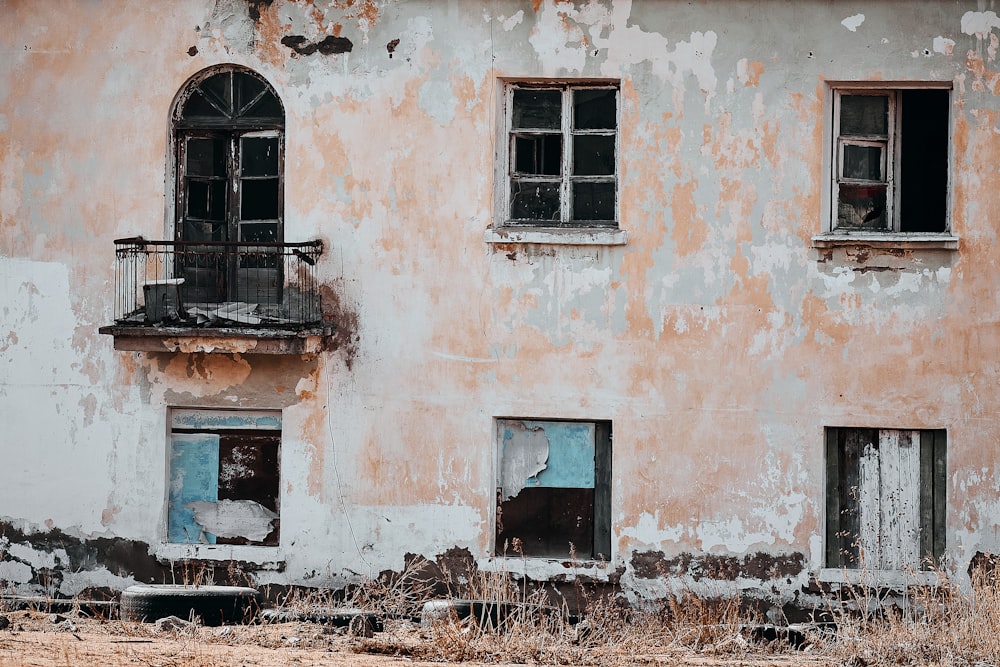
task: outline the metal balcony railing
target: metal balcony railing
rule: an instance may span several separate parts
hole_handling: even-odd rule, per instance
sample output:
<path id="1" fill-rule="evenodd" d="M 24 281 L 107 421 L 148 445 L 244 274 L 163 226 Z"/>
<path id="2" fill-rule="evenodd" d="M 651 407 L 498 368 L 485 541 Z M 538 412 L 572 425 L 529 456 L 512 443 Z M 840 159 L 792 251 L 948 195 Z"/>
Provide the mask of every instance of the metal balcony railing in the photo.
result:
<path id="1" fill-rule="evenodd" d="M 118 326 L 242 327 L 295 328 L 322 322 L 322 312 L 315 265 L 324 248 L 320 240 L 303 243 L 261 243 L 153 241 L 135 237 L 116 240 L 115 319 Z"/>

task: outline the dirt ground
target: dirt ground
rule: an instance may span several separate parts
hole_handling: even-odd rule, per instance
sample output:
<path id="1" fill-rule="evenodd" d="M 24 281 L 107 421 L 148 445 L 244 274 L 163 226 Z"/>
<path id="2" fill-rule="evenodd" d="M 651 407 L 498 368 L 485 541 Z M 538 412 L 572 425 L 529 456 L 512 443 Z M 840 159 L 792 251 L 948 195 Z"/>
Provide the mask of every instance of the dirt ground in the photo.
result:
<path id="1" fill-rule="evenodd" d="M 410 624 L 391 626 L 371 638 L 353 636 L 345 629 L 300 622 L 247 626 L 200 627 L 194 626 L 171 627 L 87 618 L 70 614 L 55 615 L 36 611 L 17 611 L 4 614 L 10 624 L 0 631 L 0 664 L 4 667 L 116 667 L 136 665 L 146 667 L 301 667 L 316 666 L 345 667 L 438 666 L 447 661 L 427 662 L 399 656 L 376 654 L 382 634 L 393 633 L 393 645 L 422 641 L 420 630 Z M 788 667 L 795 665 L 825 666 L 831 663 L 806 655 L 752 659 L 718 659 L 707 655 L 635 655 L 626 663 L 615 661 L 615 665 L 686 665 L 706 667 L 723 667 L 769 665 Z M 473 667 L 484 663 L 466 662 L 461 664 Z"/>

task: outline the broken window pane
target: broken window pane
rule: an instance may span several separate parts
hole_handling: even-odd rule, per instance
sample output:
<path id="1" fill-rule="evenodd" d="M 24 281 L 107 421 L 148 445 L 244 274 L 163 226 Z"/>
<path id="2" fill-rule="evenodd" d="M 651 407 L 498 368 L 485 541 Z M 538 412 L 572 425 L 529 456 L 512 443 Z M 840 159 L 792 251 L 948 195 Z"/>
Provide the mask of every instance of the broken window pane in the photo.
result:
<path id="1" fill-rule="evenodd" d="M 511 218 L 518 219 L 544 221 L 558 221 L 560 217 L 560 184 L 556 182 L 545 182 L 513 180 L 511 184 Z"/>
<path id="2" fill-rule="evenodd" d="M 188 176 L 218 176 L 225 177 L 227 172 L 226 157 L 227 142 L 220 138 L 193 137 L 188 139 L 186 149 L 187 164 L 186 168 Z"/>
<path id="3" fill-rule="evenodd" d="M 613 129 L 617 128 L 617 111 L 616 107 L 617 91 L 613 89 L 583 89 L 573 91 L 574 120 L 573 129 Z"/>
<path id="4" fill-rule="evenodd" d="M 572 184 L 573 208 L 573 219 L 580 220 L 609 221 L 615 219 L 615 194 L 616 188 L 614 182 L 595 182 L 577 181 Z"/>
<path id="5" fill-rule="evenodd" d="M 604 135 L 575 135 L 573 139 L 573 175 L 613 175 L 615 171 L 615 137 Z"/>
<path id="6" fill-rule="evenodd" d="M 226 180 L 205 180 L 189 179 L 187 197 L 187 217 L 203 220 L 221 221 L 225 219 L 226 209 Z"/>
<path id="7" fill-rule="evenodd" d="M 888 220 L 886 210 L 886 201 L 887 185 L 858 185 L 840 184 L 839 190 L 837 227 L 876 230 L 884 230 L 888 228 Z"/>
<path id="8" fill-rule="evenodd" d="M 882 95 L 842 95 L 840 109 L 840 135 L 845 136 L 886 136 L 888 132 L 888 122 L 889 100 L 888 96 Z"/>
<path id="9" fill-rule="evenodd" d="M 278 476 L 280 435 L 272 433 L 264 434 L 234 434 L 222 433 L 219 443 L 219 464 L 218 501 L 229 501 L 229 512 L 243 512 L 243 521 L 256 521 L 259 525 L 253 527 L 256 532 L 246 531 L 245 535 L 217 536 L 217 543 L 277 545 L 279 528 L 278 509 L 279 480 Z"/>
<path id="10" fill-rule="evenodd" d="M 242 176 L 276 176 L 279 170 L 278 137 L 242 137 L 241 142 L 241 164 Z"/>
<path id="11" fill-rule="evenodd" d="M 562 106 L 562 91 L 556 90 L 516 89 L 513 94 L 512 129 L 550 129 L 557 130 L 561 128 Z"/>
<path id="12" fill-rule="evenodd" d="M 610 549 L 609 505 L 610 471 L 603 461 L 610 461 L 610 424 L 602 422 L 539 421 L 503 419 L 498 421 L 499 448 L 501 456 L 501 469 L 498 490 L 496 548 L 497 554 L 514 553 L 513 540 L 519 540 L 524 555 L 533 556 L 566 557 L 577 554 L 585 558 L 594 557 L 596 552 L 607 554 Z"/>
<path id="13" fill-rule="evenodd" d="M 184 238 L 189 241 L 196 242 L 208 242 L 225 241 L 225 226 L 218 223 L 187 220 L 184 224 Z"/>
<path id="14" fill-rule="evenodd" d="M 906 232 L 945 232 L 948 217 L 949 123 L 950 95 L 948 90 L 905 90 L 901 92 L 902 134 L 900 166 L 895 178 L 900 184 L 900 230 Z"/>
<path id="15" fill-rule="evenodd" d="M 528 135 L 522 134 L 515 136 L 514 154 L 515 158 L 515 173 L 529 175 L 560 175 L 562 164 L 562 135 L 543 134 L 539 135 Z"/>
<path id="16" fill-rule="evenodd" d="M 884 149 L 880 146 L 845 144 L 843 148 L 843 170 L 842 177 L 846 179 L 853 179 L 877 181 L 884 181 L 883 163 Z"/>
<path id="17" fill-rule="evenodd" d="M 172 422 L 167 541 L 184 543 L 277 545 L 279 534 L 279 503 L 280 413 L 201 410 L 173 410 L 171 417 Z"/>
<path id="18" fill-rule="evenodd" d="M 245 220 L 277 219 L 278 213 L 279 178 L 270 178 L 268 179 L 261 179 L 243 180 L 241 186 L 241 198 L 240 219 Z"/>

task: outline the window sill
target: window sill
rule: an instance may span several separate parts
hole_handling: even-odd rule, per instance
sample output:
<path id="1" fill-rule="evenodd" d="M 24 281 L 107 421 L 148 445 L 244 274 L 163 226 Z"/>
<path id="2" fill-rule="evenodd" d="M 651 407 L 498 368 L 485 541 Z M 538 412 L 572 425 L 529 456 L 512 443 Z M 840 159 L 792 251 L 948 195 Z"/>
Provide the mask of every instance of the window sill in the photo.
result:
<path id="1" fill-rule="evenodd" d="M 240 561 L 258 565 L 261 569 L 279 571 L 284 569 L 284 559 L 280 547 L 265 546 L 201 544 L 161 543 L 157 546 L 155 553 L 156 557 L 161 560 L 170 560 Z"/>
<path id="2" fill-rule="evenodd" d="M 483 572 L 502 572 L 524 577 L 537 581 L 572 581 L 578 578 L 603 582 L 608 582 L 615 569 L 609 562 L 586 559 L 576 560 L 512 555 L 490 557 L 477 560 L 477 567 Z"/>
<path id="3" fill-rule="evenodd" d="M 609 246 L 626 245 L 628 236 L 627 231 L 622 229 L 605 227 L 575 228 L 549 228 L 508 226 L 487 229 L 484 235 L 484 242 L 491 244 L 520 243 L 561 245 L 598 245 Z"/>
<path id="4" fill-rule="evenodd" d="M 901 570 L 869 570 L 838 568 L 821 568 L 816 578 L 820 583 L 847 585 L 861 585 L 885 587 L 895 589 L 902 589 L 908 586 L 931 586 L 940 585 L 942 581 L 937 572 L 931 571 Z"/>
<path id="5" fill-rule="evenodd" d="M 896 233 L 862 232 L 829 232 L 812 236 L 812 246 L 818 248 L 829 248 L 843 246 L 863 246 L 877 248 L 958 250 L 959 237 L 951 234 L 943 233 Z"/>

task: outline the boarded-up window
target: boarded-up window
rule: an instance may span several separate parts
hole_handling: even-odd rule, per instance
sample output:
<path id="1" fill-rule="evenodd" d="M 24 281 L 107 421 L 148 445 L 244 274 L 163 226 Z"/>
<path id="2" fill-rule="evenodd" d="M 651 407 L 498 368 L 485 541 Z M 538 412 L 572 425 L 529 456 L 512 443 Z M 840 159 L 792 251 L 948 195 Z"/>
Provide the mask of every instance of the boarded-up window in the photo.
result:
<path id="1" fill-rule="evenodd" d="M 276 411 L 234 411 L 175 409 L 171 411 L 171 437 L 167 526 L 167 541 L 178 543 L 237 544 L 276 546 L 279 538 L 279 463 L 281 432 L 281 413 Z"/>
<path id="2" fill-rule="evenodd" d="M 497 492 L 496 550 L 498 554 L 513 553 L 516 538 L 524 555 L 563 558 L 575 555 L 582 558 L 610 558 L 610 499 L 611 423 L 606 421 L 592 422 L 512 419 L 497 419 L 500 476 Z"/>
<path id="3" fill-rule="evenodd" d="M 907 430 L 844 428 L 828 428 L 827 433 L 827 508 L 826 555 L 828 567 L 875 570 L 927 569 L 944 555 L 945 541 L 946 486 L 946 432 L 942 430 Z"/>

